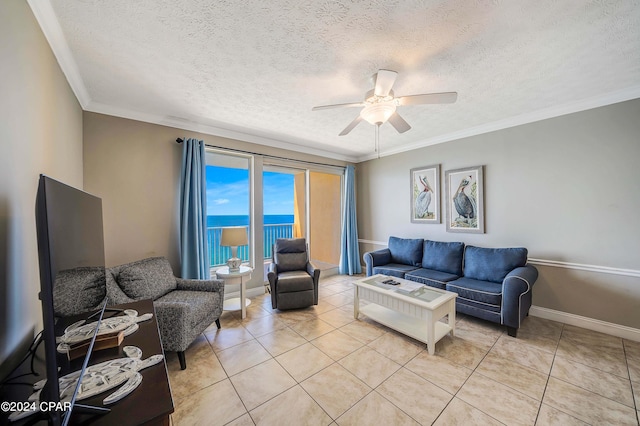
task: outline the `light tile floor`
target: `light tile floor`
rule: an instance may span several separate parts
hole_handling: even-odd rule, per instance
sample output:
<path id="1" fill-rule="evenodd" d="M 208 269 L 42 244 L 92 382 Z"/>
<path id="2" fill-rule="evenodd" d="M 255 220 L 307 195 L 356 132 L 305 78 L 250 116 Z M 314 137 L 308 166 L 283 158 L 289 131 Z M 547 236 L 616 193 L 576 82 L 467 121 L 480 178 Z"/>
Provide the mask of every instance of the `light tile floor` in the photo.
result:
<path id="1" fill-rule="evenodd" d="M 268 294 L 253 299 L 245 320 L 240 320 L 240 312 L 225 312 L 221 318 L 222 330 L 212 324 L 186 352 L 188 369 L 181 371 L 175 354 L 168 354 L 168 366 L 175 407 L 172 425 L 499 425 L 638 425 L 640 402 L 640 343 L 534 317 L 527 317 L 515 339 L 508 336 L 502 327 L 464 315 L 457 316 L 456 337 L 446 337 L 437 343 L 435 356 L 429 356 L 425 345 L 363 317 L 356 321 L 353 317 L 353 277 L 339 275 L 321 279 L 319 305 L 302 310 L 273 311 Z"/>

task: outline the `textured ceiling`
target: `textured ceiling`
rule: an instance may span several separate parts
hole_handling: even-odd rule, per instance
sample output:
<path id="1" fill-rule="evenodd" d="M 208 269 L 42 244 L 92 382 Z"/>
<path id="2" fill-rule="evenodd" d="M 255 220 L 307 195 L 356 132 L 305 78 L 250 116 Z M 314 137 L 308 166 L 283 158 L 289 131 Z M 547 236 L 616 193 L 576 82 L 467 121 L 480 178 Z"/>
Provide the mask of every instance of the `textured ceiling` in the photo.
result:
<path id="1" fill-rule="evenodd" d="M 371 75 L 381 68 L 399 71 L 394 90 L 397 96 L 457 90 L 459 98 L 455 104 L 404 106 L 397 110 L 413 128 L 400 135 L 387 123 L 380 128 L 380 148 L 382 155 L 610 103 L 640 97 L 640 0 L 538 0 L 534 1 L 468 0 L 280 0 L 258 1 L 216 0 L 30 0 L 31 6 L 84 109 L 164 124 L 355 161 L 373 157 L 374 127 L 364 121 L 346 137 L 337 134 L 359 114 L 358 108 L 311 111 L 312 106 L 334 103 L 359 102 L 372 86 Z"/>

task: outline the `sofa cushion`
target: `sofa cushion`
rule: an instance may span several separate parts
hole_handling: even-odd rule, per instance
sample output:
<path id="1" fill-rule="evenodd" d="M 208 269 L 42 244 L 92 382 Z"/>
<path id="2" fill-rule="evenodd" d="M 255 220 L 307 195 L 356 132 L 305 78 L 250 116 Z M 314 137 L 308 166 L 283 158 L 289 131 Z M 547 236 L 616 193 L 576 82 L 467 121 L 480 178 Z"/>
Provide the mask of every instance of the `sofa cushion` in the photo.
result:
<path id="1" fill-rule="evenodd" d="M 502 284 L 486 281 L 475 280 L 464 277 L 446 284 L 446 290 L 457 293 L 462 298 L 470 300 L 483 305 L 491 310 L 500 309 L 502 298 Z"/>
<path id="2" fill-rule="evenodd" d="M 119 286 L 126 295 L 133 299 L 151 299 L 155 300 L 173 290 L 177 287 L 176 280 L 168 260 L 162 257 L 154 257 L 123 265 L 116 279 Z"/>
<path id="3" fill-rule="evenodd" d="M 56 275 L 53 291 L 54 312 L 56 316 L 63 317 L 70 316 L 98 309 L 104 300 L 106 295 L 106 285 L 105 268 L 99 267 L 81 267 L 77 268 L 59 271 Z"/>
<path id="4" fill-rule="evenodd" d="M 406 273 L 404 277 L 406 279 L 424 284 L 435 288 L 445 289 L 446 282 L 458 279 L 459 276 L 452 274 L 435 270 L 420 268 Z"/>
<path id="5" fill-rule="evenodd" d="M 462 276 L 462 270 L 464 250 L 464 243 L 460 242 L 441 242 L 425 240 L 423 244 L 423 254 L 421 262 L 422 268 L 449 273 L 458 276 Z"/>
<path id="6" fill-rule="evenodd" d="M 380 274 L 402 278 L 404 278 L 405 274 L 416 269 L 416 267 L 404 264 L 389 263 L 389 264 L 374 267 L 372 272 L 375 274 Z"/>
<path id="7" fill-rule="evenodd" d="M 527 248 L 483 248 L 472 246 L 466 246 L 464 258 L 464 277 L 482 281 L 488 281 L 496 283 L 502 283 L 507 274 L 517 267 L 525 266 L 527 259 Z"/>
<path id="8" fill-rule="evenodd" d="M 390 236 L 389 239 L 388 247 L 390 251 L 392 263 L 409 265 L 419 267 L 422 259 L 423 241 L 422 239 L 407 239 Z"/>
<path id="9" fill-rule="evenodd" d="M 278 269 L 278 273 L 290 271 L 302 270 L 306 270 L 308 259 L 306 248 L 306 240 L 302 238 L 298 238 L 294 239 L 278 239 L 274 247 L 274 261 L 277 265 Z"/>

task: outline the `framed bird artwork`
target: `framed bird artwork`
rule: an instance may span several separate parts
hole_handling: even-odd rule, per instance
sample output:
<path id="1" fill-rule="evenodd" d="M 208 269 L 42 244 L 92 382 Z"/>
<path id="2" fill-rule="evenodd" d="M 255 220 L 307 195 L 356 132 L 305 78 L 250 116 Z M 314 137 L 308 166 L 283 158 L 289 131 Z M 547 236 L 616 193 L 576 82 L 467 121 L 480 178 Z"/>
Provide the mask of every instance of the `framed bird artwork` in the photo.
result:
<path id="1" fill-rule="evenodd" d="M 440 165 L 433 165 L 410 169 L 411 183 L 411 222 L 416 223 L 437 224 L 441 223 L 440 216 Z"/>
<path id="2" fill-rule="evenodd" d="M 445 171 L 446 201 L 446 232 L 484 233 L 484 196 L 483 173 L 484 166 L 477 166 L 461 169 L 451 170 Z"/>

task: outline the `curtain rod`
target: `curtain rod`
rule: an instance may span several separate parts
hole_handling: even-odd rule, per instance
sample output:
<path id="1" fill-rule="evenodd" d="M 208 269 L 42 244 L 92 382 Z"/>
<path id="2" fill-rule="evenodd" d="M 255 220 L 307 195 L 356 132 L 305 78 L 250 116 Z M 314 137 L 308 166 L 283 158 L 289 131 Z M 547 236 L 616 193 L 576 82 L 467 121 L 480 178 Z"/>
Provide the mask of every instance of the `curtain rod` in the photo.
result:
<path id="1" fill-rule="evenodd" d="M 206 147 L 224 150 L 227 150 L 239 153 L 254 155 L 257 155 L 269 158 L 283 160 L 316 165 L 336 168 L 345 170 L 346 166 L 339 166 L 325 163 L 294 159 L 290 158 L 271 155 L 231 148 L 223 147 L 208 144 L 204 143 Z M 176 141 L 180 145 L 184 140 L 181 138 L 177 138 Z"/>

